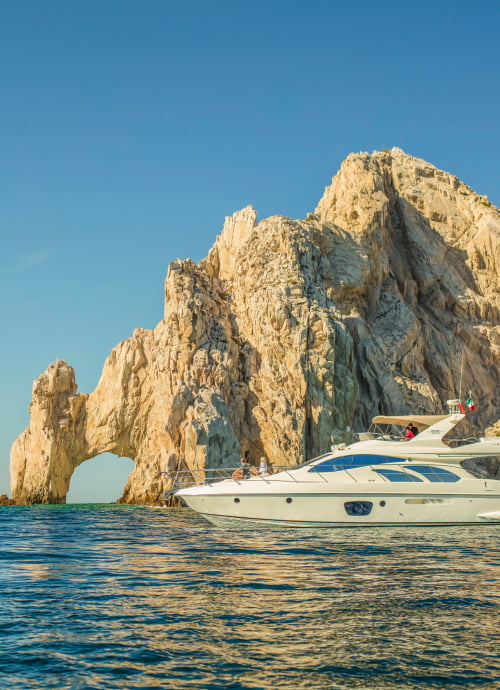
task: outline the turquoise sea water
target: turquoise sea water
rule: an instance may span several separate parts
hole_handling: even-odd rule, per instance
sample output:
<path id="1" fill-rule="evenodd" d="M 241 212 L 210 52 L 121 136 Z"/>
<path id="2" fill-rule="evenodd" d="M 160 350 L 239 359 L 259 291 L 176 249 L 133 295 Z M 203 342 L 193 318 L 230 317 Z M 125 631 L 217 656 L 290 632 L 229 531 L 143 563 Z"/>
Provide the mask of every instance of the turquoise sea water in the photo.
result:
<path id="1" fill-rule="evenodd" d="M 5 688 L 352 688 L 366 690 L 416 688 L 496 688 L 499 684 L 500 530 L 497 526 L 312 530 L 222 530 L 214 527 L 186 509 L 85 506 L 0 507 L 1 546 L 0 551 L 0 687 Z"/>

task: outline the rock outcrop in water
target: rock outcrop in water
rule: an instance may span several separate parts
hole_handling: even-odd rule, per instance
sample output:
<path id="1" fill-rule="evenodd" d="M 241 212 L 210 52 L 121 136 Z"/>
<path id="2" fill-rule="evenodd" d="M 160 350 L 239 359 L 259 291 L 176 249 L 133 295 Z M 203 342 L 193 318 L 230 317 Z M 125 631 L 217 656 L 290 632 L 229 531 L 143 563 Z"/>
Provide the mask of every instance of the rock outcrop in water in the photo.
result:
<path id="1" fill-rule="evenodd" d="M 165 285 L 165 316 L 154 330 L 137 329 L 129 339 L 116 346 L 106 361 L 100 382 L 91 394 L 78 394 L 73 369 L 62 361 L 53 362 L 34 384 L 30 425 L 13 445 L 11 457 L 12 494 L 18 502 L 64 502 L 73 470 L 82 462 L 106 451 L 135 461 L 121 501 L 159 503 L 170 482 L 159 471 L 236 465 L 243 453 L 253 461 L 264 453 L 273 465 L 295 464 L 329 449 L 333 437 L 341 440 L 349 427 L 361 431 L 375 413 L 442 412 L 447 398 L 456 397 L 462 358 L 464 363 L 462 390 L 473 389 L 479 408 L 468 420 L 471 433 L 497 421 L 500 412 L 499 327 L 500 211 L 453 176 L 396 148 L 389 152 L 350 154 L 314 211 L 304 221 L 275 216 L 257 223 L 255 210 L 250 206 L 228 218 L 208 257 L 197 264 L 189 260 L 171 262 Z"/>

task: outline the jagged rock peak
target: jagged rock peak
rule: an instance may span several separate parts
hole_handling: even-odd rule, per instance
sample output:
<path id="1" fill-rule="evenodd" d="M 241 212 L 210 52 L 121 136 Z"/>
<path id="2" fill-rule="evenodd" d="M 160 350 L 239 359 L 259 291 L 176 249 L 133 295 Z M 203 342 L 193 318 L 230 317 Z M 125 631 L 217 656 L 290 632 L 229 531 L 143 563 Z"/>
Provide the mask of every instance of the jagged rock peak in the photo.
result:
<path id="1" fill-rule="evenodd" d="M 390 151 L 350 154 L 326 190 L 314 214 L 302 221 L 276 216 L 258 222 L 255 210 L 250 205 L 227 219 L 207 258 L 196 264 L 188 259 L 171 262 L 166 279 L 164 317 L 153 330 L 135 329 L 132 337 L 116 346 L 106 360 L 98 387 L 90 394 L 78 394 L 73 370 L 64 361 L 53 362 L 34 384 L 29 426 L 13 445 L 11 456 L 12 495 L 18 502 L 64 502 L 73 470 L 82 462 L 105 451 L 132 458 L 135 463 L 121 501 L 161 503 L 173 480 L 160 472 L 168 469 L 172 478 L 177 470 L 236 465 L 243 453 L 253 461 L 265 454 L 271 465 L 291 465 L 328 450 L 333 438 L 342 440 L 348 427 L 361 431 L 377 413 L 441 412 L 447 399 L 456 397 L 461 364 L 463 391 L 472 388 L 479 404 L 468 423 L 470 433 L 495 423 L 500 415 L 500 285 L 500 217 L 498 209 L 450 174 L 394 148 Z"/>
<path id="2" fill-rule="evenodd" d="M 444 259 L 445 250 L 463 254 L 461 280 L 453 279 L 453 291 L 462 290 L 462 299 L 468 301 L 469 294 L 476 289 L 493 307 L 492 319 L 500 306 L 500 212 L 488 200 L 486 196 L 477 194 L 456 177 L 404 152 L 397 147 L 389 151 L 352 154 L 344 161 L 339 171 L 327 188 L 315 211 L 316 217 L 348 233 L 371 255 L 373 267 L 384 272 L 386 267 L 373 260 L 374 254 L 379 254 L 380 243 L 390 242 L 398 250 L 420 256 L 429 277 L 440 278 L 435 266 Z M 481 312 L 489 308 L 483 303 Z"/>
<path id="3" fill-rule="evenodd" d="M 349 193 L 344 202 L 356 201 L 355 195 L 379 191 L 385 192 L 391 181 L 396 189 L 417 186 L 426 179 L 426 185 L 445 196 L 449 189 L 454 195 L 459 194 L 468 197 L 467 201 L 481 204 L 483 213 L 486 206 L 491 213 L 498 213 L 498 209 L 489 203 L 487 196 L 477 194 L 454 175 L 439 169 L 429 162 L 406 153 L 400 147 L 394 147 L 390 150 L 386 149 L 382 151 L 350 153 L 342 164 L 339 171 L 334 177 L 331 185 L 325 188 L 325 192 L 315 212 L 328 219 L 328 211 L 339 192 Z"/>
<path id="4" fill-rule="evenodd" d="M 210 252 L 208 259 L 209 265 L 213 273 L 217 275 L 222 280 L 231 280 L 237 267 L 237 259 L 238 255 L 243 249 L 257 224 L 257 214 L 254 208 L 250 205 L 236 212 L 232 216 L 226 217 L 222 232 L 216 239 L 215 245 Z"/>
<path id="5" fill-rule="evenodd" d="M 64 393 L 73 394 L 77 393 L 77 387 L 75 379 L 75 374 L 73 368 L 68 365 L 66 361 L 62 360 L 57 360 L 50 364 L 46 371 L 34 382 L 32 391 L 34 397 L 46 396 L 52 394 Z"/>

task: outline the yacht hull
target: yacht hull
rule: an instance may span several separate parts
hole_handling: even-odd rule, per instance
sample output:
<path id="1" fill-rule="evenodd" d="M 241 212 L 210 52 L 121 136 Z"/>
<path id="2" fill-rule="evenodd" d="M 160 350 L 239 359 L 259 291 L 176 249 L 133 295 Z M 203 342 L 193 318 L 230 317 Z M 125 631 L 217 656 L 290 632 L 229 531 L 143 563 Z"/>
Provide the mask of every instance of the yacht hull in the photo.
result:
<path id="1" fill-rule="evenodd" d="M 500 524 L 500 496 L 456 495 L 422 495 L 369 494 L 358 495 L 337 494 L 267 495 L 252 494 L 226 495 L 182 495 L 183 499 L 188 506 L 215 524 L 236 524 L 246 522 L 272 526 L 277 525 L 299 527 L 335 527 L 397 525 L 421 525 Z M 361 504 L 370 512 L 362 515 L 349 515 L 345 507 Z"/>

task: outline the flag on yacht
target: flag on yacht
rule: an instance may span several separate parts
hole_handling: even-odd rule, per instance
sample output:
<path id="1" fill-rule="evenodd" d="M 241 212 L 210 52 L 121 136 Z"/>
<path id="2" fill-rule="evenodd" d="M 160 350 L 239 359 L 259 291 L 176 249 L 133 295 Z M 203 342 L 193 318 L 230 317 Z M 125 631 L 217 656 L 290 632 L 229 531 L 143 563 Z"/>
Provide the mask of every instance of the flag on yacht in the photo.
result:
<path id="1" fill-rule="evenodd" d="M 472 410 L 476 409 L 476 406 L 470 390 L 466 401 L 466 405 L 468 409 L 468 410 L 472 411 Z"/>

